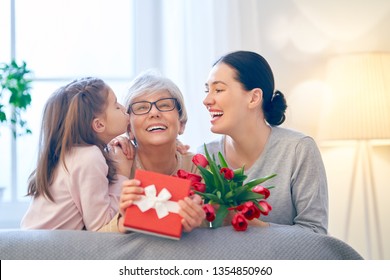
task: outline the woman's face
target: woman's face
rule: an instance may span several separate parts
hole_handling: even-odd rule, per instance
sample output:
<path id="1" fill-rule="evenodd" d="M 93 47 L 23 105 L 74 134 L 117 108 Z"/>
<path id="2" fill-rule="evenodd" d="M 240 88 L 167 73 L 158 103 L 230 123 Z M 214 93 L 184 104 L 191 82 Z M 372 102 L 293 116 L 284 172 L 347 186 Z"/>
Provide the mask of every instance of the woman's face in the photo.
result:
<path id="1" fill-rule="evenodd" d="M 248 109 L 247 105 L 246 105 L 249 100 L 250 96 L 247 91 L 243 89 L 242 84 L 235 79 L 236 73 L 234 69 L 226 64 L 222 63 L 219 63 L 212 68 L 205 86 L 207 95 L 203 102 L 211 116 L 211 131 L 215 133 L 222 134 L 232 135 L 236 129 L 243 125 L 245 121 Z"/>
<path id="2" fill-rule="evenodd" d="M 176 145 L 176 139 L 178 135 L 182 133 L 183 128 L 179 120 L 179 115 L 175 102 L 175 108 L 170 111 L 162 112 L 157 109 L 155 104 L 153 104 L 151 109 L 148 113 L 140 115 L 133 114 L 135 113 L 130 111 L 130 127 L 131 137 L 134 137 L 139 145 L 157 145 L 172 144 Z M 152 94 L 146 94 L 133 99 L 132 104 L 143 101 L 154 102 L 166 98 L 173 98 L 168 91 L 163 90 Z M 171 100 L 163 100 L 159 102 L 160 109 L 165 110 L 164 108 L 169 108 Z M 138 110 L 144 110 L 142 103 L 136 103 L 137 107 L 132 107 Z M 150 106 L 147 103 L 146 106 Z"/>

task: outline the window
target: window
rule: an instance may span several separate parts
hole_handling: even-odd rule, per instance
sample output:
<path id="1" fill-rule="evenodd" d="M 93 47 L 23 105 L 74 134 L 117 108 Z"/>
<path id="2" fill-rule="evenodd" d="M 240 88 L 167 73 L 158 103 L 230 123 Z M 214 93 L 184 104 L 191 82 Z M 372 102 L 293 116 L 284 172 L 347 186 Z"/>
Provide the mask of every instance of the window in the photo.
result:
<path id="1" fill-rule="evenodd" d="M 0 187 L 4 185 L 5 189 L 0 206 L 0 228 L 15 227 L 19 226 L 20 219 L 26 209 L 29 198 L 25 197 L 28 177 L 35 167 L 36 161 L 42 109 L 47 99 L 54 90 L 77 77 L 88 76 L 97 76 L 107 82 L 116 93 L 120 101 L 124 95 L 129 82 L 134 75 L 133 62 L 134 54 L 133 39 L 133 6 L 132 1 L 126 0 L 85 0 L 81 1 L 75 0 L 5 0 L 0 2 L 0 35 L 2 43 L 0 50 L 0 62 L 8 62 L 14 57 L 18 62 L 25 61 L 34 74 L 34 80 L 32 84 L 32 103 L 25 115 L 33 134 L 19 137 L 16 142 L 16 154 L 11 150 L 12 142 L 11 134 L 3 125 L 0 129 L 0 137 L 1 141 L 0 150 L 1 157 L 0 166 Z M 14 14 L 14 24 L 10 21 Z M 16 166 L 16 170 L 12 169 L 12 165 Z"/>

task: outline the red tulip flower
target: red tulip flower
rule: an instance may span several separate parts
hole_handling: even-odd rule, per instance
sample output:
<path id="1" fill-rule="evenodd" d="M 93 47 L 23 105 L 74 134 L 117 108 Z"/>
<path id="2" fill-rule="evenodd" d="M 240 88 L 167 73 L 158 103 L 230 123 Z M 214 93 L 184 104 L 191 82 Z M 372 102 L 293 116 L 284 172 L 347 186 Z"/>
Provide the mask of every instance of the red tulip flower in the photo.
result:
<path id="1" fill-rule="evenodd" d="M 204 155 L 200 154 L 193 156 L 192 161 L 196 166 L 199 172 L 198 175 L 182 171 L 178 172 L 178 176 L 187 179 L 191 180 L 191 190 L 202 198 L 204 204 L 203 208 L 206 214 L 206 220 L 210 222 L 210 227 L 217 228 L 225 225 L 228 220 L 236 231 L 245 231 L 249 225 L 250 221 L 258 218 L 262 215 L 268 215 L 272 208 L 265 200 L 270 196 L 270 191 L 274 186 L 263 187 L 264 182 L 276 176 L 276 174 L 272 174 L 261 178 L 249 179 L 245 172 L 245 166 L 232 170 L 228 163 L 220 151 L 215 154 L 210 154 L 205 143 L 204 148 Z"/>
<path id="2" fill-rule="evenodd" d="M 200 192 L 204 193 L 206 190 L 206 185 L 204 183 L 200 182 L 192 182 L 191 186 L 197 191 Z"/>
<path id="3" fill-rule="evenodd" d="M 177 177 L 184 179 L 187 179 L 189 172 L 186 171 L 182 169 L 179 169 L 177 172 Z"/>
<path id="4" fill-rule="evenodd" d="M 191 173 L 189 173 L 188 172 L 187 177 L 186 179 L 190 180 L 192 182 L 200 182 L 202 181 L 202 177 L 200 175 Z"/>
<path id="5" fill-rule="evenodd" d="M 243 214 L 239 213 L 236 213 L 232 219 L 231 223 L 232 225 L 236 231 L 245 231 L 247 229 L 248 225 L 248 223 L 246 219 Z"/>
<path id="6" fill-rule="evenodd" d="M 260 212 L 264 215 L 268 215 L 269 213 L 272 209 L 271 205 L 267 202 L 264 200 L 262 200 L 258 202 L 260 206 Z"/>
<path id="7" fill-rule="evenodd" d="M 269 189 L 266 188 L 260 185 L 257 186 L 252 189 L 253 192 L 264 195 L 264 199 L 266 199 L 270 196 L 270 192 Z"/>
<path id="8" fill-rule="evenodd" d="M 204 169 L 205 168 L 209 165 L 209 163 L 205 156 L 201 154 L 197 154 L 192 158 L 192 162 L 197 166 L 201 165 Z"/>
<path id="9" fill-rule="evenodd" d="M 206 216 L 206 220 L 210 222 L 214 221 L 216 216 L 215 215 L 215 210 L 213 206 L 209 204 L 205 204 L 204 206 L 203 204 L 203 209 L 205 212 Z"/>
<path id="10" fill-rule="evenodd" d="M 182 169 L 179 169 L 177 172 L 177 177 L 184 179 L 187 179 L 191 181 L 192 182 L 201 182 L 202 178 L 200 175 L 188 172 Z"/>
<path id="11" fill-rule="evenodd" d="M 260 211 L 258 207 L 256 206 L 254 202 L 250 201 L 244 203 L 242 208 L 241 212 L 244 216 L 246 219 L 251 220 L 255 218 L 259 218 L 260 216 Z"/>
<path id="12" fill-rule="evenodd" d="M 224 175 L 225 179 L 230 180 L 232 180 L 234 177 L 234 171 L 232 169 L 226 168 L 225 167 L 220 169 L 220 173 Z"/>

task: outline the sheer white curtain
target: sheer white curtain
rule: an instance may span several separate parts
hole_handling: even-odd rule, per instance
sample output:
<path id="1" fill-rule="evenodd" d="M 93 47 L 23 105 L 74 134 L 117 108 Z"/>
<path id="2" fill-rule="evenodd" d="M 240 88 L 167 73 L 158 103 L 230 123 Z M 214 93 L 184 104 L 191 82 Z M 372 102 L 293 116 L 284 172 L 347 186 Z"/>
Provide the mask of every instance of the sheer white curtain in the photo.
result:
<path id="1" fill-rule="evenodd" d="M 189 115 L 189 119 L 185 132 L 180 139 L 191 146 L 191 150 L 195 151 L 197 147 L 218 136 L 210 133 L 210 117 L 202 102 L 204 95 L 204 84 L 212 64 L 217 58 L 225 53 L 240 49 L 261 51 L 260 28 L 259 19 L 262 12 L 260 5 L 262 1 L 254 0 L 241 1 L 237 0 L 200 0 L 196 1 L 186 0 L 164 0 L 160 1 L 146 0 L 137 0 L 135 6 L 135 56 L 135 74 L 148 68 L 157 68 L 165 75 L 173 80 L 180 88 L 184 94 Z"/>

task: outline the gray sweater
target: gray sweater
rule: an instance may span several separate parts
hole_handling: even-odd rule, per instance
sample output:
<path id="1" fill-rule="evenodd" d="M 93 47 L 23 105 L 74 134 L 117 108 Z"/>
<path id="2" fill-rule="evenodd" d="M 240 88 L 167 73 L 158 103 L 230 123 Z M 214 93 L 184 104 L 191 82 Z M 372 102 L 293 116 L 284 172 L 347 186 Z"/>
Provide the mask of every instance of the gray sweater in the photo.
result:
<path id="1" fill-rule="evenodd" d="M 284 128 L 278 127 L 273 127 L 270 136 L 261 155 L 256 161 L 251 168 L 244 172 L 248 176 L 247 181 L 254 179 L 264 177 L 276 173 L 277 176 L 263 183 L 264 186 L 276 186 L 271 190 L 271 194 L 267 201 L 272 206 L 272 210 L 267 217 L 263 215 L 259 218 L 266 222 L 277 224 L 292 225 L 306 228 L 318 233 L 327 233 L 328 223 L 328 195 L 327 182 L 325 170 L 319 150 L 314 140 L 310 137 L 298 132 Z M 216 159 L 219 151 L 226 157 L 224 153 L 224 135 L 222 137 L 207 144 L 206 145 L 210 155 L 215 153 Z M 198 148 L 198 153 L 204 153 L 204 148 L 202 146 Z"/>

